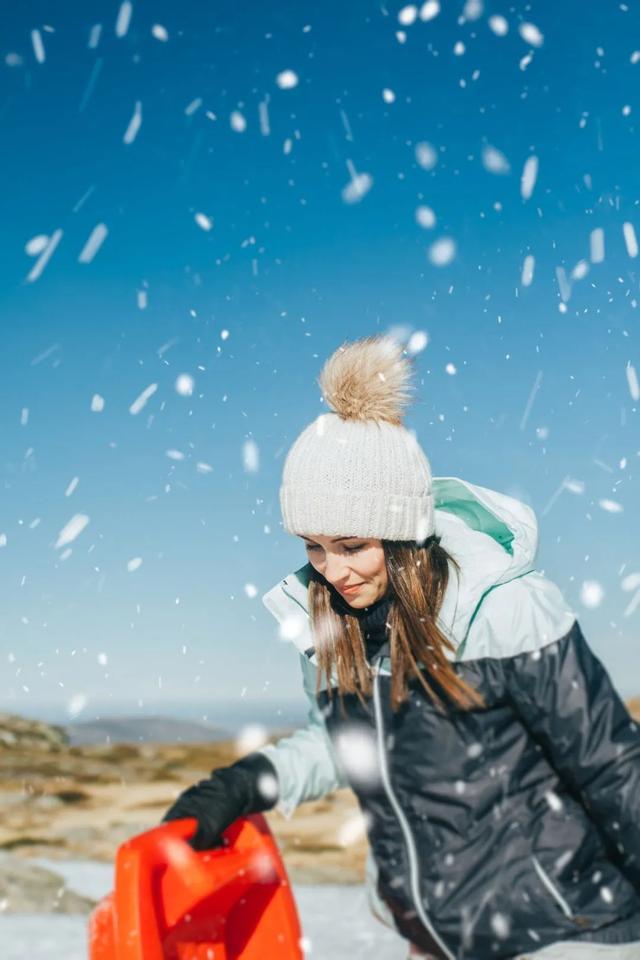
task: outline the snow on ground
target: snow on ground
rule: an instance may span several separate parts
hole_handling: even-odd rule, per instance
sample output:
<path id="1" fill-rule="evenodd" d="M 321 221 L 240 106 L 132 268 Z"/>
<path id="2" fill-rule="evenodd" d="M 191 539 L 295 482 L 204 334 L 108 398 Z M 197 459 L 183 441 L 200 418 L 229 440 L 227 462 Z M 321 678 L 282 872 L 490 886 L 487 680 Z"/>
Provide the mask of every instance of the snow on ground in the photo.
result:
<path id="1" fill-rule="evenodd" d="M 322 885 L 297 885 L 294 889 L 304 935 L 311 943 L 307 956 L 312 960 L 372 960 L 405 960 L 407 952 L 401 939 L 372 917 L 367 904 L 364 888 L 360 886 Z M 0 917 L 0 940 L 4 960 L 88 960 L 86 932 L 87 918 L 81 915 L 54 915 L 15 914 Z M 72 861 L 58 862 L 40 858 L 33 861 L 58 873 L 65 879 L 68 887 L 79 893 L 96 898 L 103 897 L 112 887 L 114 869 L 111 865 L 86 861 Z"/>

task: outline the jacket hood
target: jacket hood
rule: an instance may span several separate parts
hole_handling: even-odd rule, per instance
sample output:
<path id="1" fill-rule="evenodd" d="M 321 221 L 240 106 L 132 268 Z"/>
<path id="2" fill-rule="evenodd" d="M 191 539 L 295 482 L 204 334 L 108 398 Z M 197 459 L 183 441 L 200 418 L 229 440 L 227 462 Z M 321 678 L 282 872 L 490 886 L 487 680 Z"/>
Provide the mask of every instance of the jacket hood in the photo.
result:
<path id="1" fill-rule="evenodd" d="M 438 617 L 438 627 L 448 635 L 457 651 L 461 651 L 479 605 L 486 594 L 499 585 L 533 571 L 538 542 L 538 526 L 534 511 L 526 504 L 505 494 L 453 477 L 433 477 L 433 484 L 435 533 L 441 537 L 441 544 L 460 566 L 459 575 L 454 566 L 449 564 L 449 581 Z M 314 646 L 309 624 L 307 588 L 312 564 L 307 563 L 273 586 L 262 598 L 263 603 L 279 622 L 283 639 L 290 639 L 301 652 L 306 652 Z"/>

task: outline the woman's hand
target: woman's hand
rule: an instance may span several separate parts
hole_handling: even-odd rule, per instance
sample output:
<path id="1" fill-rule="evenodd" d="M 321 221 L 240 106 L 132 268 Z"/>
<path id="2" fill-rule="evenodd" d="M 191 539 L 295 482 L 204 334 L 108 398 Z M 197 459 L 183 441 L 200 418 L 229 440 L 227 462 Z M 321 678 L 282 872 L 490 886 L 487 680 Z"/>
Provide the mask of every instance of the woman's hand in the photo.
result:
<path id="1" fill-rule="evenodd" d="M 278 788 L 275 767 L 263 753 L 254 753 L 230 766 L 213 770 L 210 777 L 199 781 L 181 793 L 175 802 L 164 815 L 162 822 L 191 817 L 197 818 L 198 826 L 196 832 L 188 841 L 194 850 L 205 850 L 221 845 L 221 834 L 239 817 L 269 809 L 274 806 L 278 798 Z"/>

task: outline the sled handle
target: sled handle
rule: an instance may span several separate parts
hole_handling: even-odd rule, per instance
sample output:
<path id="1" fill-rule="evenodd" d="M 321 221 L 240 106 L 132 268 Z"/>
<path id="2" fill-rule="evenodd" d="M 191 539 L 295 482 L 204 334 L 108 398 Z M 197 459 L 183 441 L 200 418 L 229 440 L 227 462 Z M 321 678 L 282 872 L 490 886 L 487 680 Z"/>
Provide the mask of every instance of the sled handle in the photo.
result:
<path id="1" fill-rule="evenodd" d="M 186 841 L 195 832 L 197 825 L 195 818 L 187 818 L 162 824 L 122 844 L 116 857 L 115 879 L 116 953 L 118 960 L 165 960 L 160 926 L 170 927 L 179 920 L 189 906 L 211 893 L 212 877 L 203 860 Z M 230 879 L 219 892 L 223 897 L 225 885 L 230 904 L 238 898 L 238 883 L 248 887 L 253 880 L 246 868 L 246 859 L 243 854 L 229 848 L 214 848 L 207 858 L 224 861 L 224 875 Z M 160 919 L 157 915 L 157 884 L 161 868 L 171 871 L 172 896 L 168 899 L 166 915 Z"/>

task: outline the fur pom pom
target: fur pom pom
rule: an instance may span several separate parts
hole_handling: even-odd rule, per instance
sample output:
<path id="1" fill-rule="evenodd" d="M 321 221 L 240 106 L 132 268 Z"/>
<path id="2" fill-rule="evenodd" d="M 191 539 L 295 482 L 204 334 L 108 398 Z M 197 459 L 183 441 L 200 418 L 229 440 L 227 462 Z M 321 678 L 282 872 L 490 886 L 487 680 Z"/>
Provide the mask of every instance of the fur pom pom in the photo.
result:
<path id="1" fill-rule="evenodd" d="M 324 399 L 342 419 L 387 421 L 396 425 L 401 425 L 403 408 L 411 402 L 411 379 L 413 371 L 410 358 L 403 355 L 403 346 L 388 335 L 379 335 L 362 338 L 350 343 L 346 342 L 335 351 L 325 363 L 318 380 Z"/>

